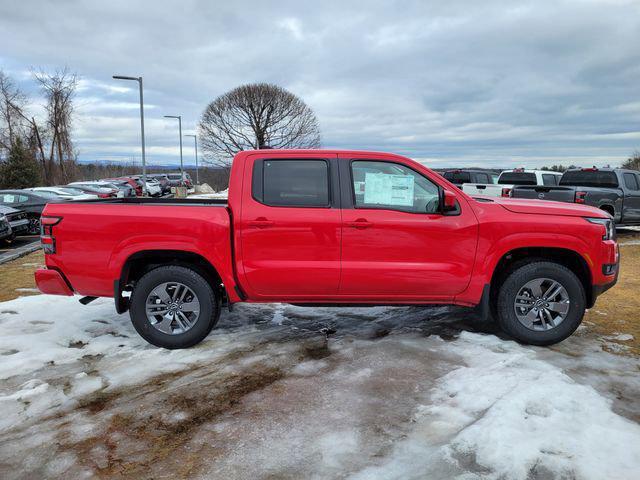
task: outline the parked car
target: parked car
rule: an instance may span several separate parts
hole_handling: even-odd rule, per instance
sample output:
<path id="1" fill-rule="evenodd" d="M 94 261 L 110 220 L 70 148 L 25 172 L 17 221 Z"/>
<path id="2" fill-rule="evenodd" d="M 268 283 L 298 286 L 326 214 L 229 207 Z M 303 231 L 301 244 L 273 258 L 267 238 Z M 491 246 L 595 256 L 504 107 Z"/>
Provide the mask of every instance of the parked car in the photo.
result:
<path id="1" fill-rule="evenodd" d="M 512 188 L 516 185 L 557 185 L 562 174 L 558 172 L 539 170 L 528 170 L 521 168 L 503 171 L 499 176 L 496 184 L 486 184 L 466 183 L 462 185 L 462 190 L 469 195 L 482 195 L 496 197 L 509 197 Z"/>
<path id="2" fill-rule="evenodd" d="M 24 211 L 13 208 L 8 206 L 0 205 L 0 239 L 6 241 L 10 241 L 18 235 L 25 235 L 29 233 L 30 222 L 29 221 L 28 214 Z"/>
<path id="3" fill-rule="evenodd" d="M 112 180 L 100 180 L 96 183 L 109 187 L 114 187 L 122 193 L 122 197 L 136 197 L 136 188 L 131 185 L 128 180 L 110 179 Z"/>
<path id="4" fill-rule="evenodd" d="M 71 187 L 66 187 L 62 186 L 60 187 L 37 187 L 25 190 L 37 192 L 48 192 L 66 200 L 72 201 L 93 200 L 100 198 L 94 194 L 88 194 L 79 189 Z"/>
<path id="5" fill-rule="evenodd" d="M 162 188 L 159 182 L 153 178 L 149 176 L 147 176 L 146 186 L 147 190 L 149 196 L 156 197 L 162 195 Z M 141 187 L 142 185 L 142 181 L 141 177 L 135 177 L 135 179 L 140 182 Z"/>
<path id="6" fill-rule="evenodd" d="M 28 223 L 27 234 L 38 234 L 40 231 L 40 217 L 44 208 L 47 203 L 52 203 L 65 202 L 62 198 L 50 192 L 38 191 L 39 192 L 24 190 L 0 190 L 0 205 L 7 206 L 15 209 L 24 211 L 27 215 Z M 14 233 L 21 234 L 21 231 L 14 231 Z"/>
<path id="7" fill-rule="evenodd" d="M 0 207 L 0 242 L 4 243 L 11 242 L 15 236 L 10 225 L 9 221 L 4 213 L 1 213 L 3 208 L 9 208 L 7 207 Z"/>
<path id="8" fill-rule="evenodd" d="M 166 175 L 172 187 L 179 186 L 185 186 L 188 188 L 193 188 L 193 184 L 192 180 L 190 176 L 191 175 L 184 171 L 184 176 L 179 173 L 170 173 Z"/>
<path id="9" fill-rule="evenodd" d="M 454 170 L 450 170 L 443 173 L 443 177 L 455 185 L 460 189 L 464 183 L 486 184 L 490 184 L 494 183 L 492 175 L 492 172 L 480 170 L 468 169 L 458 169 Z"/>
<path id="10" fill-rule="evenodd" d="M 476 308 L 482 319 L 496 317 L 500 326 L 518 341 L 544 346 L 564 340 L 580 325 L 585 309 L 617 281 L 619 256 L 612 221 L 604 211 L 588 206 L 469 196 L 423 165 L 399 155 L 336 150 L 257 150 L 237 153 L 232 166 L 228 200 L 168 199 L 158 203 L 142 198 L 91 204 L 49 204 L 45 210 L 42 239 L 47 268 L 36 271 L 36 284 L 43 293 L 86 296 L 84 304 L 96 297 L 114 297 L 117 312 L 129 311 L 134 327 L 149 343 L 168 348 L 186 348 L 203 340 L 218 321 L 223 300 L 231 307 L 238 302 L 282 302 L 303 305 L 453 304 Z"/>
<path id="11" fill-rule="evenodd" d="M 166 174 L 151 174 L 146 176 L 158 182 L 161 188 L 161 192 L 162 194 L 166 194 L 171 192 L 171 187 L 170 182 Z"/>
<path id="12" fill-rule="evenodd" d="M 68 186 L 79 189 L 86 193 L 93 194 L 97 195 L 100 198 L 113 198 L 117 197 L 121 198 L 124 197 L 124 193 L 114 186 L 113 185 L 109 186 L 103 183 L 97 182 L 72 182 Z"/>
<path id="13" fill-rule="evenodd" d="M 114 182 L 126 182 L 132 189 L 135 196 L 141 196 L 143 192 L 142 191 L 142 187 L 140 183 L 139 185 L 134 178 L 130 176 L 121 177 L 108 179 L 103 179 L 102 181 L 113 183 Z"/>
<path id="14" fill-rule="evenodd" d="M 609 213 L 617 225 L 640 225 L 640 171 L 612 168 L 600 168 L 592 168 L 572 169 L 565 172 L 560 179 L 559 186 L 537 187 L 515 187 L 512 192 L 513 198 L 532 198 L 544 200 L 550 200 L 590 205 Z"/>

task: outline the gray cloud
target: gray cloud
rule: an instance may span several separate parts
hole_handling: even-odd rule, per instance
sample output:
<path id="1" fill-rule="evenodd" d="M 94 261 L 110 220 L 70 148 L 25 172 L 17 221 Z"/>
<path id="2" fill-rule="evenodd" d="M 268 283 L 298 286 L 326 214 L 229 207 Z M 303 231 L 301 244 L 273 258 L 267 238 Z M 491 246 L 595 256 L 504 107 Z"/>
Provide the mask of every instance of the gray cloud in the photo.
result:
<path id="1" fill-rule="evenodd" d="M 260 81 L 276 82 L 300 96 L 318 113 L 324 146 L 384 150 L 406 154 L 434 165 L 540 165 L 544 163 L 617 164 L 640 145 L 640 5 L 633 1 L 439 2 L 279 2 L 210 2 L 205 1 L 85 2 L 4 2 L 0 7 L 0 66 L 22 82 L 28 66 L 68 66 L 84 77 L 78 96 L 77 143 L 83 159 L 127 159 L 139 153 L 136 93 L 128 84 L 110 80 L 113 74 L 143 75 L 151 161 L 175 161 L 177 152 L 175 125 L 162 119 L 163 114 L 183 114 L 185 129 L 192 129 L 209 100 L 242 83 Z"/>

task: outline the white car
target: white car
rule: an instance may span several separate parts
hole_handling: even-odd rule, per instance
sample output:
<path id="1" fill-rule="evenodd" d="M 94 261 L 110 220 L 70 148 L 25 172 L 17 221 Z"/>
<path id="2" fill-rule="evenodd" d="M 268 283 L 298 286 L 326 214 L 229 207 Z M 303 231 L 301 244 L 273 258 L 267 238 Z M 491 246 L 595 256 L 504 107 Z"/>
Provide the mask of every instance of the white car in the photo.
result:
<path id="1" fill-rule="evenodd" d="M 509 197 L 513 187 L 517 185 L 542 185 L 557 186 L 562 174 L 558 172 L 539 170 L 530 170 L 519 168 L 517 169 L 503 171 L 499 176 L 496 184 L 488 184 L 466 183 L 462 184 L 462 190 L 466 193 L 472 196 L 480 195 L 498 197 Z"/>
<path id="2" fill-rule="evenodd" d="M 50 192 L 66 200 L 73 201 L 90 200 L 94 200 L 100 198 L 96 195 L 88 194 L 79 189 L 74 188 L 70 187 L 35 187 L 28 190 L 37 191 Z"/>

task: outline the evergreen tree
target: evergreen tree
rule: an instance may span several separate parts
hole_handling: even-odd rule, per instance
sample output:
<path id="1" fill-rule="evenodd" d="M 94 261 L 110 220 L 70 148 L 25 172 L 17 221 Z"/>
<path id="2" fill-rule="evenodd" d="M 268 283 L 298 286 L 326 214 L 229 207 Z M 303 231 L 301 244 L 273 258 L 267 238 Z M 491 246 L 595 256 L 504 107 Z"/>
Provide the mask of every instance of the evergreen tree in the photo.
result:
<path id="1" fill-rule="evenodd" d="M 21 139 L 17 138 L 11 147 L 8 158 L 4 162 L 0 164 L 0 188 L 16 189 L 29 188 L 38 186 L 40 182 L 40 166 L 36 160 L 32 152 L 27 149 Z"/>

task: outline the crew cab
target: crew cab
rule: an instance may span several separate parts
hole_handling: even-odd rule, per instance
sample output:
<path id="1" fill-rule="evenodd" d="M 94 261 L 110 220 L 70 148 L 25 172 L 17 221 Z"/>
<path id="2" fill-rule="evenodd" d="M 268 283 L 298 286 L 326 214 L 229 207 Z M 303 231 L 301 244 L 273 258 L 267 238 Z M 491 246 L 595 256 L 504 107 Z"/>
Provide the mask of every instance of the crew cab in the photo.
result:
<path id="1" fill-rule="evenodd" d="M 503 171 L 499 176 L 496 184 L 491 183 L 487 184 L 465 183 L 462 186 L 462 190 L 470 195 L 483 195 L 497 197 L 509 197 L 512 189 L 517 185 L 557 185 L 562 174 L 558 172 L 539 170 L 529 170 L 521 168 Z"/>
<path id="2" fill-rule="evenodd" d="M 532 198 L 582 204 L 593 206 L 607 212 L 617 225 L 640 225 L 640 172 L 632 170 L 612 168 L 599 168 L 598 167 L 567 170 L 562 176 L 559 182 L 559 186 L 516 186 L 511 193 L 512 198 Z"/>
<path id="3" fill-rule="evenodd" d="M 114 297 L 117 313 L 129 312 L 134 327 L 149 343 L 168 348 L 184 348 L 202 341 L 218 321 L 222 304 L 280 302 L 302 305 L 417 305 L 450 304 L 475 307 L 480 319 L 495 319 L 506 332 L 521 342 L 545 346 L 565 339 L 580 325 L 585 309 L 593 305 L 598 295 L 616 283 L 619 257 L 610 216 L 598 209 L 577 205 L 497 198 L 472 198 L 422 164 L 395 154 L 336 150 L 256 150 L 237 153 L 232 165 L 228 200 L 131 198 L 47 205 L 41 222 L 46 267 L 35 272 L 37 286 L 45 294 L 82 295 L 84 304 L 96 297 Z"/>

